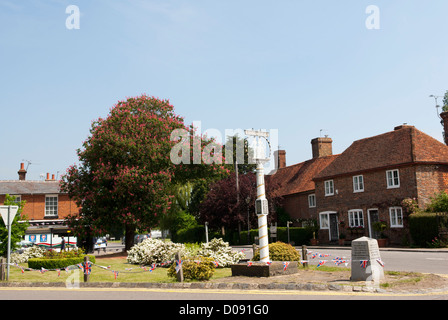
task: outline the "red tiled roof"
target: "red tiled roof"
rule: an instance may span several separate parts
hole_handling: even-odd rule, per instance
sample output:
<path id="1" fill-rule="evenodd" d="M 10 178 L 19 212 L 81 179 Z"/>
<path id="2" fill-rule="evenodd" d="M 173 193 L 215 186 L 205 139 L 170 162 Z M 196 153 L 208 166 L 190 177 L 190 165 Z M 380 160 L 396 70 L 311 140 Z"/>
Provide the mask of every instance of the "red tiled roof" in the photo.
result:
<path id="1" fill-rule="evenodd" d="M 416 163 L 444 163 L 448 164 L 448 146 L 411 126 L 404 125 L 398 127 L 393 131 L 372 137 L 354 141 L 351 146 L 344 151 L 338 158 L 327 167 L 314 177 L 317 179 L 321 179 L 339 175 L 395 166 Z"/>
<path id="2" fill-rule="evenodd" d="M 278 169 L 274 175 L 269 176 L 269 183 L 273 183 L 279 186 L 278 195 L 283 196 L 303 192 L 314 190 L 315 186 L 313 179 L 317 174 L 331 163 L 339 156 L 337 155 L 330 156 L 313 159 L 297 164 Z"/>

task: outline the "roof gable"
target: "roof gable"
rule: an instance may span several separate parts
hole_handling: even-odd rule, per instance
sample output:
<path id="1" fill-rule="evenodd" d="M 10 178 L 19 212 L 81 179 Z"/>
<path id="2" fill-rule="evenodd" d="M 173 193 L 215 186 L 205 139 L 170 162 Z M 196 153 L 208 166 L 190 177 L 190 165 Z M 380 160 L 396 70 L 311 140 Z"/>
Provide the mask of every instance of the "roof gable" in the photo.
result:
<path id="1" fill-rule="evenodd" d="M 11 195 L 36 194 L 56 194 L 60 193 L 59 181 L 24 181 L 19 180 L 17 181 L 0 181 L 0 195 L 10 194 Z"/>
<path id="2" fill-rule="evenodd" d="M 277 184 L 279 186 L 278 193 L 281 196 L 310 191 L 315 190 L 315 185 L 313 180 L 314 176 L 326 167 L 336 159 L 339 155 L 331 155 L 333 156 L 322 157 L 313 159 L 294 165 L 278 169 L 277 172 L 269 177 L 269 182 Z"/>

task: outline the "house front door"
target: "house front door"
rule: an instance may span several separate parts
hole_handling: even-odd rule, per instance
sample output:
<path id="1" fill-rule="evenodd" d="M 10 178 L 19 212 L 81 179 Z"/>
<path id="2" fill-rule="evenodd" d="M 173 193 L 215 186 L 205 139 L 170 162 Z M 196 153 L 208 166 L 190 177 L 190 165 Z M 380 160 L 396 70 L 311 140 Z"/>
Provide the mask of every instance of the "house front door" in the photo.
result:
<path id="1" fill-rule="evenodd" d="M 338 224 L 337 213 L 331 213 L 333 214 L 329 214 L 329 225 L 330 241 L 338 241 Z"/>
<path id="2" fill-rule="evenodd" d="M 378 239 L 380 238 L 380 232 L 374 230 L 373 225 L 374 223 L 379 222 L 379 214 L 378 209 L 369 209 L 368 212 L 369 231 L 369 235 L 371 238 Z"/>

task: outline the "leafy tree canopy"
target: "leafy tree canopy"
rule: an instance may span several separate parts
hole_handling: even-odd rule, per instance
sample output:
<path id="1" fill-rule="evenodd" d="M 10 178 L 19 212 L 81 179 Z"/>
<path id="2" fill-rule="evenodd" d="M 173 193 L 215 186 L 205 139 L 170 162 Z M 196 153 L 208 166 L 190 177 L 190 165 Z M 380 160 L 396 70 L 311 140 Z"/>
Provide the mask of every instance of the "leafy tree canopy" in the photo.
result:
<path id="1" fill-rule="evenodd" d="M 69 194 L 81 209 L 79 213 L 68 217 L 67 221 L 77 234 L 90 233 L 96 235 L 103 235 L 118 225 L 123 225 L 127 231 L 126 247 L 128 250 L 133 243 L 133 233 L 137 228 L 141 231 L 157 226 L 159 220 L 171 207 L 173 199 L 172 184 L 204 177 L 213 177 L 217 179 L 226 176 L 229 170 L 221 164 L 212 163 L 207 165 L 203 162 L 186 164 L 182 163 L 175 165 L 170 157 L 173 147 L 180 142 L 171 135 L 176 129 L 194 135 L 191 127 L 185 126 L 183 119 L 174 113 L 174 108 L 169 101 L 143 95 L 118 102 L 111 110 L 107 118 L 100 118 L 92 123 L 90 135 L 83 144 L 83 148 L 77 150 L 80 164 L 69 167 L 61 182 L 61 189 Z M 213 156 L 214 149 L 209 147 L 213 141 L 200 139 L 200 149 L 193 150 L 202 154 L 202 158 Z M 193 139 L 184 139 L 188 147 L 193 148 Z M 193 151 L 186 156 L 190 159 L 195 155 Z"/>

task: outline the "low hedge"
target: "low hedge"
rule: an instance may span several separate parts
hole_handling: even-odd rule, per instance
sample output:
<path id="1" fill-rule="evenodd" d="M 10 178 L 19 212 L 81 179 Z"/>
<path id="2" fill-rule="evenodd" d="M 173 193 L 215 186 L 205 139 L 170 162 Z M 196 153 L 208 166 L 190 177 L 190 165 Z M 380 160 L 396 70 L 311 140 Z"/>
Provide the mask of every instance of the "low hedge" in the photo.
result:
<path id="1" fill-rule="evenodd" d="M 300 261 L 300 254 L 292 245 L 288 244 L 279 241 L 274 243 L 269 244 L 269 257 L 271 261 Z M 260 261 L 260 251 L 261 250 L 257 249 L 252 259 L 254 261 Z"/>
<path id="2" fill-rule="evenodd" d="M 182 270 L 184 279 L 193 280 L 199 280 L 201 281 L 208 280 L 214 275 L 215 269 L 214 258 L 200 256 L 195 258 L 188 258 L 183 260 L 182 265 Z M 175 269 L 177 263 L 173 263 L 168 270 L 168 276 L 175 278 L 177 277 L 177 273 Z"/>
<path id="3" fill-rule="evenodd" d="M 79 257 L 65 258 L 54 259 L 38 258 L 32 258 L 28 260 L 28 267 L 34 269 L 42 269 L 40 268 L 49 269 L 62 269 L 69 266 L 78 264 L 84 262 L 84 255 Z M 95 256 L 91 255 L 88 255 L 89 259 L 92 263 L 96 262 Z"/>
<path id="4" fill-rule="evenodd" d="M 309 241 L 312 237 L 312 228 L 296 227 L 290 227 L 289 229 L 290 241 L 293 242 L 296 246 L 309 244 Z M 247 243 L 247 231 L 242 231 L 240 235 L 240 244 L 250 244 L 255 243 L 255 237 L 258 237 L 258 229 L 251 229 L 250 232 L 250 243 Z M 288 238 L 287 227 L 277 227 L 277 238 L 271 238 L 268 230 L 270 240 L 274 239 L 277 241 L 288 242 Z"/>
<path id="5" fill-rule="evenodd" d="M 421 247 L 426 247 L 433 239 L 439 235 L 439 226 L 438 221 L 437 214 L 433 213 L 417 213 L 409 215 L 409 224 L 410 234 L 414 245 Z"/>
<path id="6" fill-rule="evenodd" d="M 172 236 L 172 241 L 178 243 L 196 243 L 205 242 L 206 238 L 205 233 L 205 225 L 198 225 L 193 227 L 180 229 Z M 222 237 L 219 232 L 214 231 L 209 229 L 208 232 L 208 239 L 218 238 Z"/>

